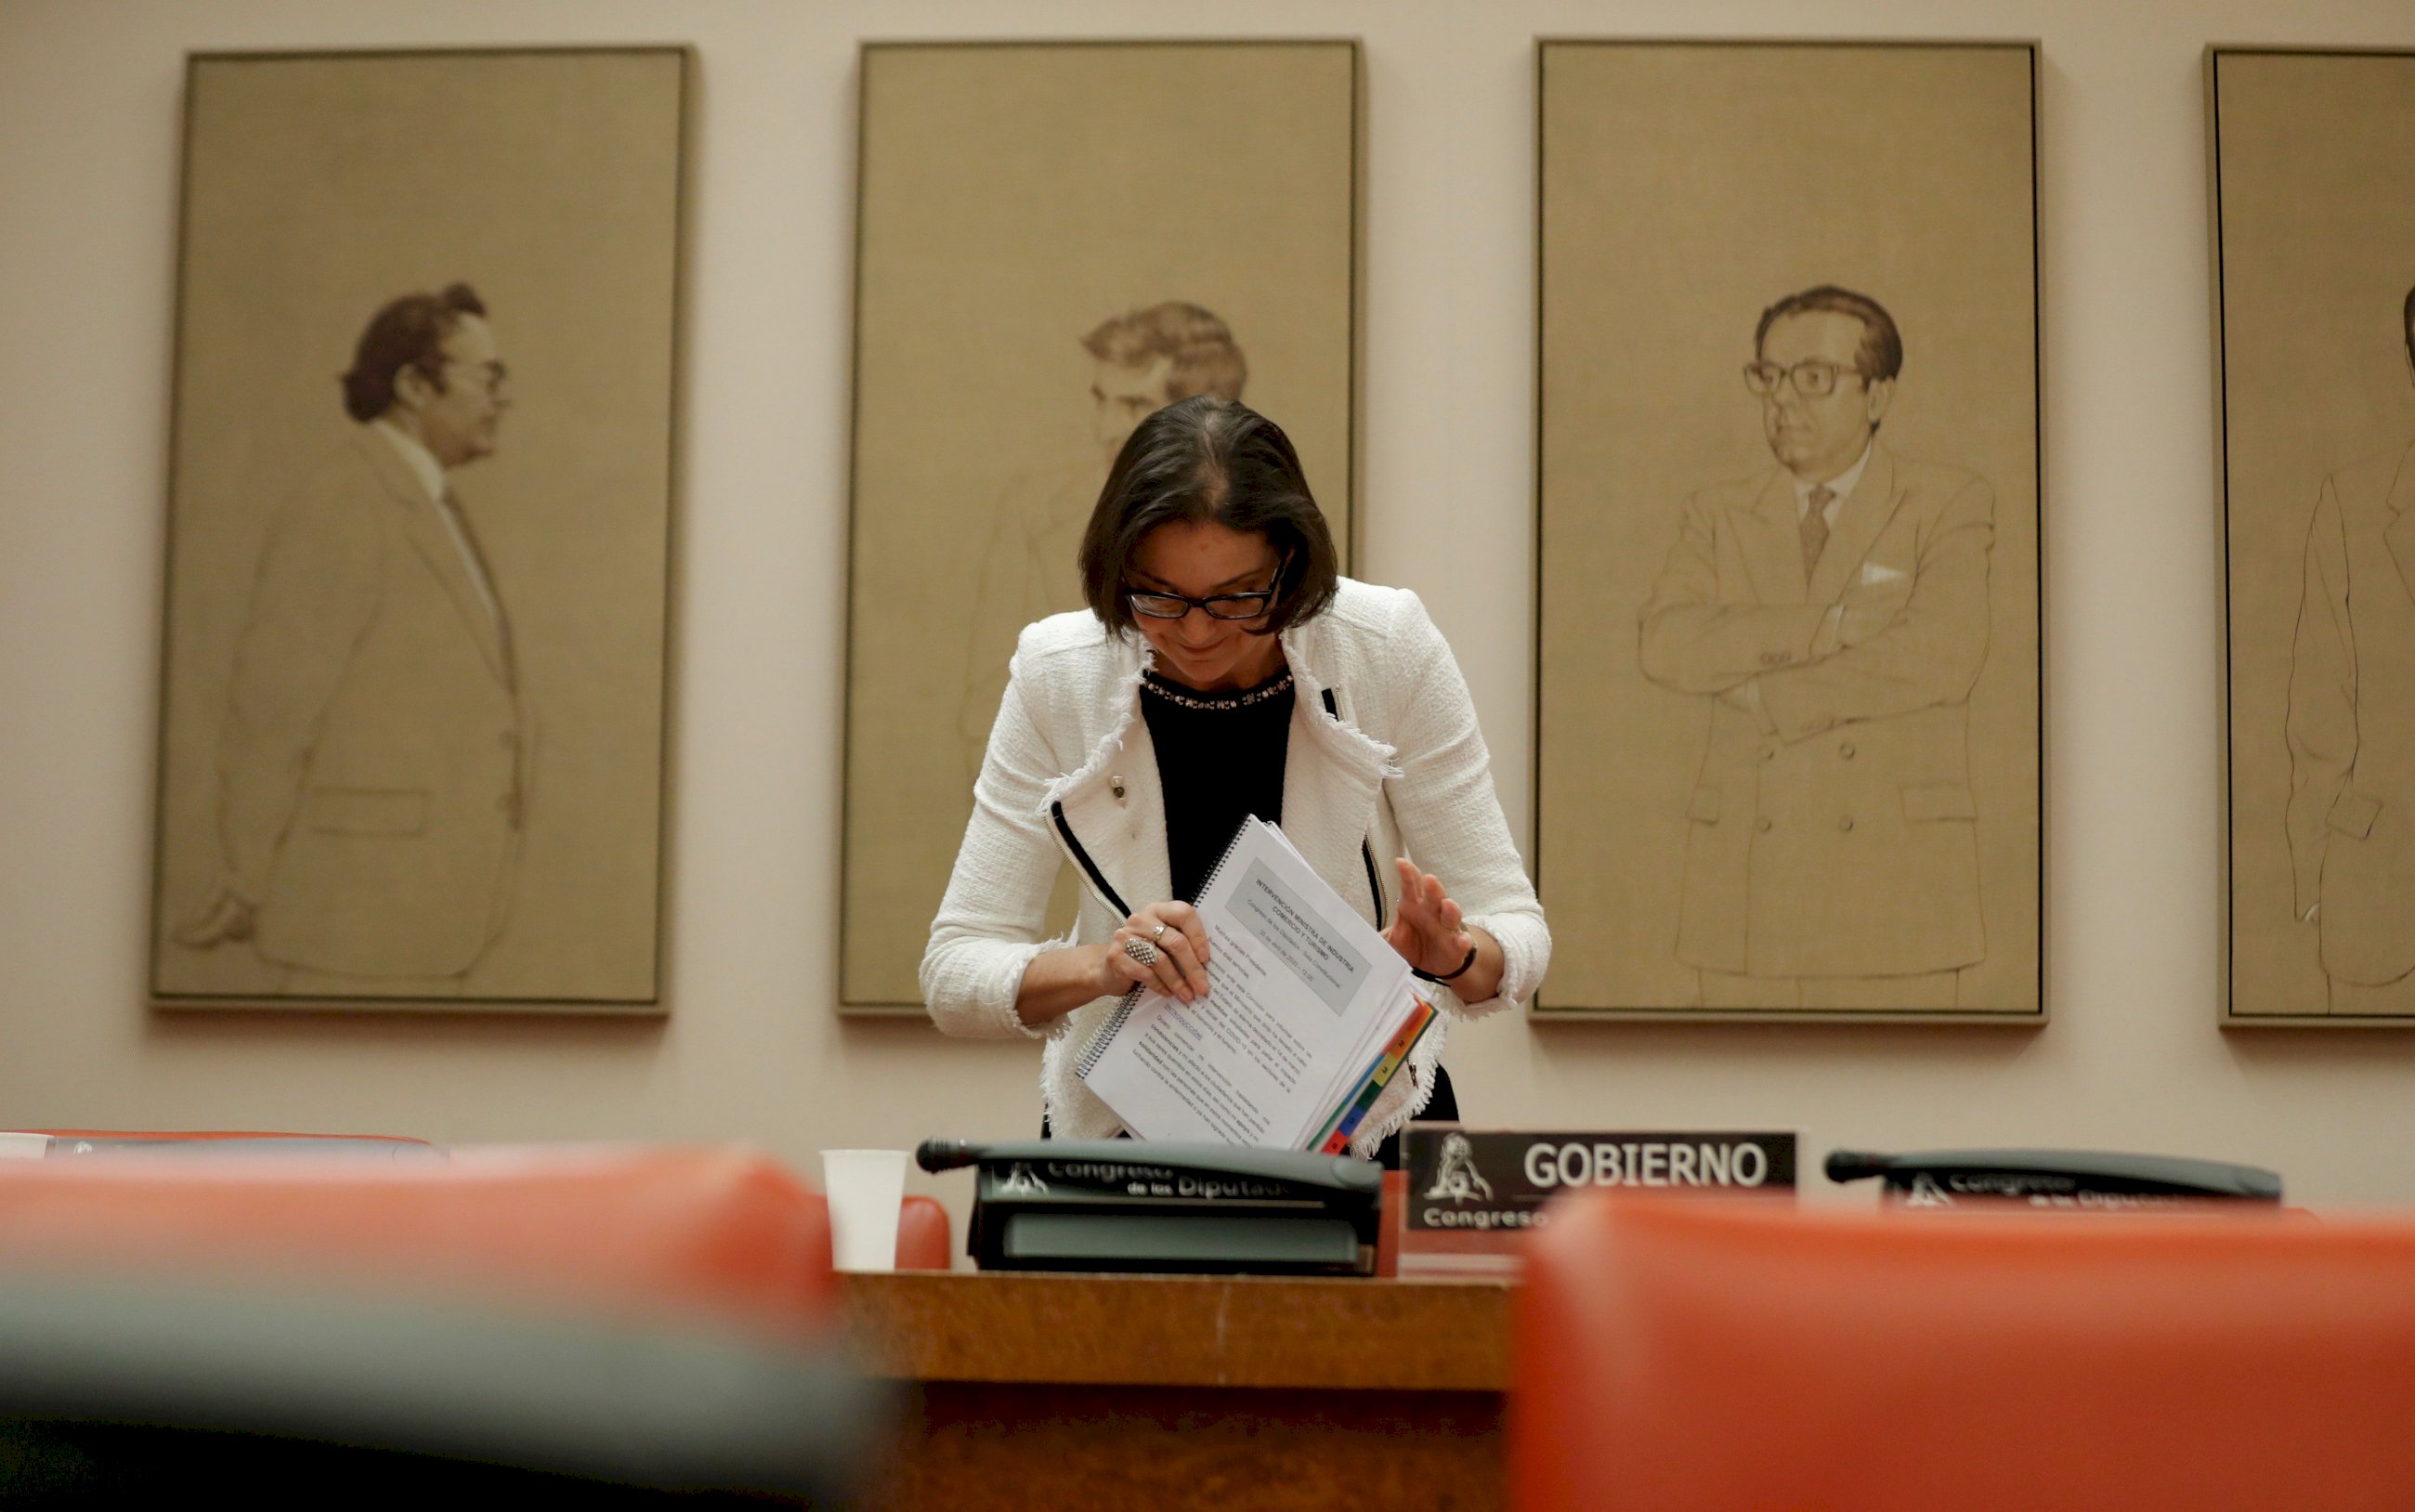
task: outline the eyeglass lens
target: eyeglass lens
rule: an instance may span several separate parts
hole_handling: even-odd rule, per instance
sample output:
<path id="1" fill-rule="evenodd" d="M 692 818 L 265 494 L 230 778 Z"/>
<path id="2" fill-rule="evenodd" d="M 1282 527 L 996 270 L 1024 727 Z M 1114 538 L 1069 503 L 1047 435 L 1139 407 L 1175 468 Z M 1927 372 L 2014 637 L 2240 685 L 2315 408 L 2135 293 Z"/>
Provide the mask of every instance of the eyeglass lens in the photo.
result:
<path id="1" fill-rule="evenodd" d="M 1765 396 L 1775 392 L 1781 382 L 1791 380 L 1797 393 L 1808 397 L 1823 397 L 1835 391 L 1841 375 L 1848 370 L 1835 364 L 1814 359 L 1807 359 L 1787 369 L 1767 362 L 1749 363 L 1744 369 L 1748 387 L 1753 394 Z"/>
<path id="2" fill-rule="evenodd" d="M 1179 619 L 1195 604 L 1211 617 L 1222 620 L 1245 620 L 1258 617 L 1266 611 L 1270 593 L 1255 593 L 1214 596 L 1204 600 L 1192 600 L 1173 595 L 1136 592 L 1126 595 L 1134 612 L 1152 618 Z"/>

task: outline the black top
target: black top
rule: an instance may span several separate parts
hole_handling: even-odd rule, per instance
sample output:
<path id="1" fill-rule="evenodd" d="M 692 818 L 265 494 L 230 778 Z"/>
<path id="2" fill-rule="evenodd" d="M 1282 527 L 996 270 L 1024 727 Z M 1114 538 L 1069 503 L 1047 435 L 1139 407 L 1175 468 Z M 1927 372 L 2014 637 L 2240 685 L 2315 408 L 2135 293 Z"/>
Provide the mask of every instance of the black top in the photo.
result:
<path id="1" fill-rule="evenodd" d="M 1274 824 L 1281 821 L 1287 741 L 1296 696 L 1288 667 L 1251 689 L 1199 693 L 1148 672 L 1142 685 L 1141 706 L 1154 746 L 1164 802 L 1170 883 L 1175 899 L 1193 903 L 1248 815 Z"/>
<path id="2" fill-rule="evenodd" d="M 1249 814 L 1273 824 L 1281 821 L 1289 726 L 1296 698 L 1287 667 L 1251 689 L 1199 693 L 1148 672 L 1142 684 L 1141 707 L 1153 741 L 1164 801 L 1170 879 L 1175 898 L 1192 903 Z M 1455 1122 L 1461 1116 L 1448 1073 L 1437 1065 L 1431 1100 L 1419 1118 Z M 1386 1170 L 1401 1167 L 1400 1133 L 1386 1138 L 1375 1159 Z M 1042 1138 L 1053 1137 L 1043 1110 Z"/>

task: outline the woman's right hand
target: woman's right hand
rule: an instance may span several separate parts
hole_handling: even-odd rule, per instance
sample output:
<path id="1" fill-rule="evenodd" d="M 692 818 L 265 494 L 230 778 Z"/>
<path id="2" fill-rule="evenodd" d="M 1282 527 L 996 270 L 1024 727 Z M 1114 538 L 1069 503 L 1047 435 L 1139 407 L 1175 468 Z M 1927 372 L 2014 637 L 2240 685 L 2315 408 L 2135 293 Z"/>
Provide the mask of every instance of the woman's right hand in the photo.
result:
<path id="1" fill-rule="evenodd" d="M 1203 921 L 1192 906 L 1175 900 L 1147 905 L 1130 916 L 1106 945 L 1102 968 L 1100 996 L 1121 996 L 1136 986 L 1152 987 L 1189 1004 L 1208 992 L 1208 936 Z M 1148 965 L 1126 949 L 1134 940 L 1150 946 L 1153 950 L 1138 951 L 1142 958 L 1155 956 Z"/>

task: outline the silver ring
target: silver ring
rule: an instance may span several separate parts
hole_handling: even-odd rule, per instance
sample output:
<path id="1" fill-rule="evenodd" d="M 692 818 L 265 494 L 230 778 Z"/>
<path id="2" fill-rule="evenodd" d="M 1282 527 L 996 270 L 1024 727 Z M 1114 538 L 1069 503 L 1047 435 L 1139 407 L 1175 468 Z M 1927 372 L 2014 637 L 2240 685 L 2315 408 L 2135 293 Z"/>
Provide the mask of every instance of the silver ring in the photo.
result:
<path id="1" fill-rule="evenodd" d="M 1158 951 L 1150 941 L 1136 937 L 1127 938 L 1122 947 L 1123 952 L 1132 960 L 1144 967 L 1153 966 L 1158 958 Z"/>
<path id="2" fill-rule="evenodd" d="M 1169 925 L 1167 921 L 1161 921 L 1150 936 L 1150 942 L 1153 946 L 1162 936 Z"/>

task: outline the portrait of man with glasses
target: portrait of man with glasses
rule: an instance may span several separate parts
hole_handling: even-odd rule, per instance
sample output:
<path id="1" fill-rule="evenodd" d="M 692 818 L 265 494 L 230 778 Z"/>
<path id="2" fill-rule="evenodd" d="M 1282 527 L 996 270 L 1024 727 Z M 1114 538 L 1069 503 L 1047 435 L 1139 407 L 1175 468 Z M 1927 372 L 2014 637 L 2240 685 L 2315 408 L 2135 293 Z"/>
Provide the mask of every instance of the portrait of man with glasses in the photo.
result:
<path id="1" fill-rule="evenodd" d="M 454 996 L 507 920 L 526 802 L 532 730 L 502 594 L 453 480 L 459 470 L 493 454 L 509 399 L 497 337 L 476 292 L 462 283 L 390 300 L 370 318 L 339 384 L 352 434 L 271 519 L 256 564 L 217 743 L 217 829 L 222 865 L 212 891 L 174 932 L 177 944 L 195 951 L 247 947 L 281 972 L 279 991 L 295 996 Z"/>
<path id="2" fill-rule="evenodd" d="M 1958 1007 L 1958 972 L 1985 959 L 1976 806 L 1970 773 L 1968 700 L 1987 661 L 1993 489 L 1963 468 L 1895 456 L 1879 436 L 1904 367 L 1904 343 L 1891 315 L 1871 296 L 1825 284 L 1782 297 L 1762 312 L 1743 375 L 1776 465 L 1756 476 L 1695 493 L 1640 617 L 1641 669 L 1652 682 L 1708 703 L 1708 736 L 1689 799 L 1676 956 L 1698 974 L 1703 1009 L 1952 1010 Z"/>
<path id="3" fill-rule="evenodd" d="M 957 728 L 968 782 L 977 775 L 1006 680 L 1007 664 L 1021 627 L 1040 618 L 1082 606 L 1064 565 L 1075 556 L 1102 485 L 1125 441 L 1143 419 L 1168 405 L 1202 393 L 1234 402 L 1242 398 L 1248 377 L 1247 358 L 1224 320 L 1191 301 L 1166 300 L 1103 320 L 1078 339 L 1092 367 L 1086 397 L 1091 449 L 1053 475 L 1018 474 L 1001 487 L 971 599 L 965 685 L 958 706 Z"/>

